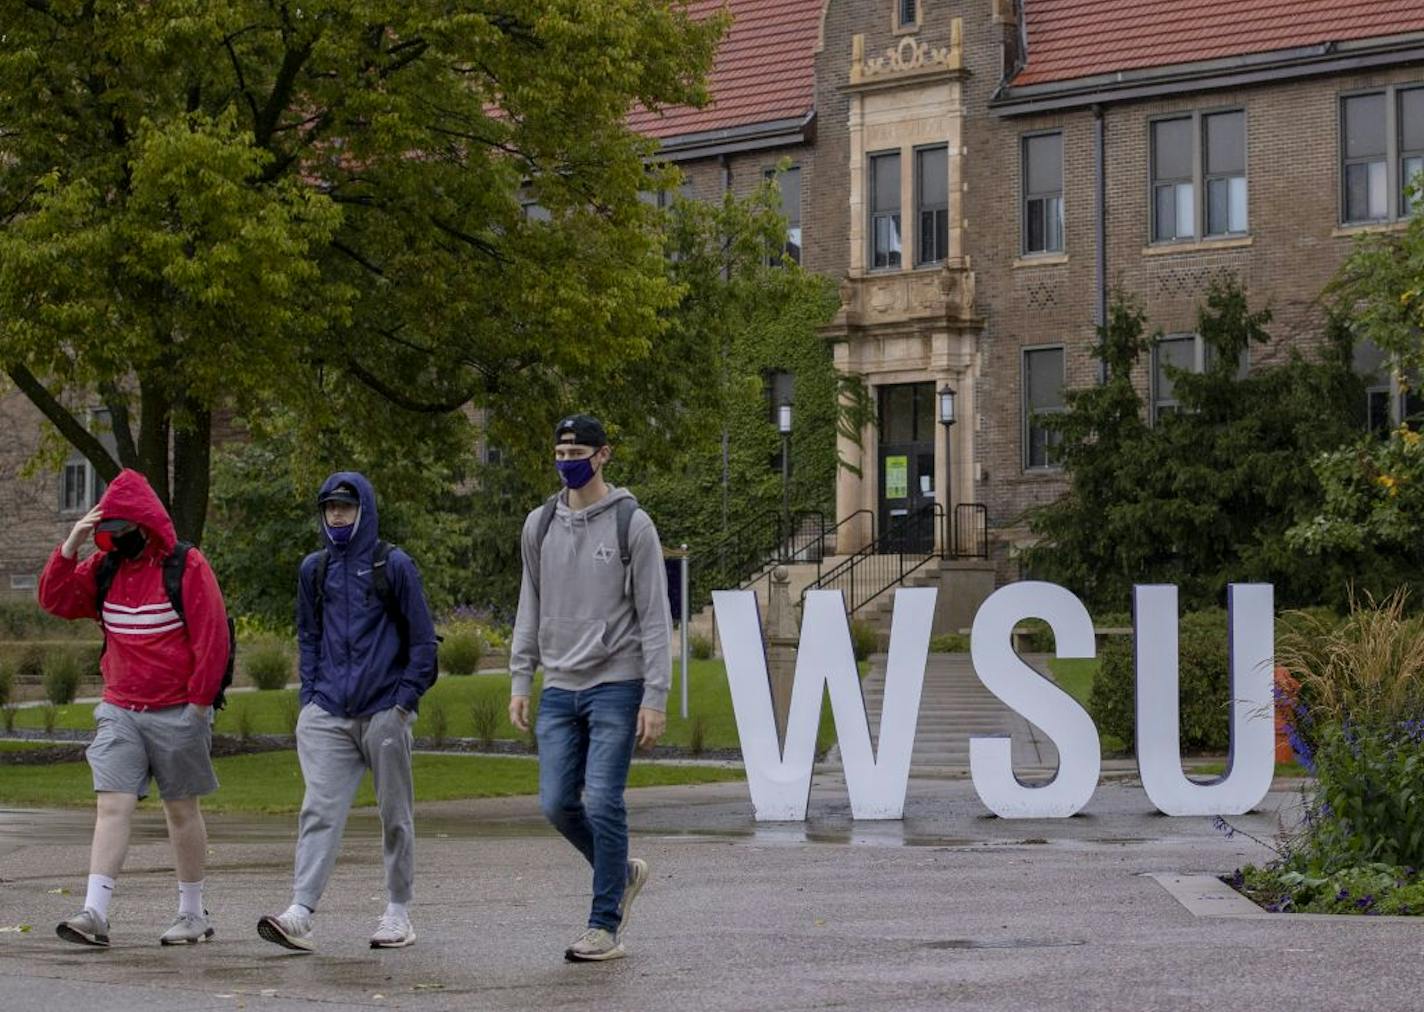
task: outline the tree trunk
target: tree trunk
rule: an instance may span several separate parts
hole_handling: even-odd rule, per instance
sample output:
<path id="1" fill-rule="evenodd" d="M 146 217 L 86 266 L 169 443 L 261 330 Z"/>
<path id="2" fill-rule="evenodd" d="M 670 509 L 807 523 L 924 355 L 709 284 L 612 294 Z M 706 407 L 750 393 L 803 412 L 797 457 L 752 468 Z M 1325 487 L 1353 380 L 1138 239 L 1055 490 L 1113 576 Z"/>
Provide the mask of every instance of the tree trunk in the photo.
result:
<path id="1" fill-rule="evenodd" d="M 209 499 L 211 456 L 211 414 L 206 409 L 190 408 L 192 427 L 177 428 L 174 433 L 174 448 L 171 514 L 180 539 L 199 546 L 203 535 Z"/>
<path id="2" fill-rule="evenodd" d="M 169 473 L 169 441 L 171 404 L 161 391 L 161 382 L 150 382 L 144 377 L 141 381 L 140 408 L 140 431 L 138 437 L 138 469 L 145 474 L 161 502 L 171 512 Z"/>

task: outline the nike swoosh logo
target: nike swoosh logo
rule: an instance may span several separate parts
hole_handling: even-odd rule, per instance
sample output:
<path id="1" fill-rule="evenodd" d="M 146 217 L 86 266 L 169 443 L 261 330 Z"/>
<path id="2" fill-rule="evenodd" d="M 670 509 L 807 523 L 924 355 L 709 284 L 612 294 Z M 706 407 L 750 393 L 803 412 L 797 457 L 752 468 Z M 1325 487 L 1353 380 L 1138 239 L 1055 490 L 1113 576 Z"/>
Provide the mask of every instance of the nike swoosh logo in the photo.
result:
<path id="1" fill-rule="evenodd" d="M 372 570 L 368 568 L 363 570 L 359 569 L 357 570 L 356 575 L 360 576 L 369 574 Z"/>

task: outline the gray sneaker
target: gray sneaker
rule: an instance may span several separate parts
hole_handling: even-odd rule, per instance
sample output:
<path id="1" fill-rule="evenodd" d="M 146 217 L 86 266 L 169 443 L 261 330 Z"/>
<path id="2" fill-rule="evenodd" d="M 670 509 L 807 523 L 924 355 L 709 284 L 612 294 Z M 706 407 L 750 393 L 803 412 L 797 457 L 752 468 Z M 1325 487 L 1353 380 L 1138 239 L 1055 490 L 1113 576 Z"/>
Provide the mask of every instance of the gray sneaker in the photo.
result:
<path id="1" fill-rule="evenodd" d="M 306 952 L 314 951 L 315 945 L 312 939 L 312 916 L 294 905 L 278 916 L 264 916 L 259 919 L 257 930 L 261 938 L 289 949 Z"/>
<path id="2" fill-rule="evenodd" d="M 632 858 L 628 862 L 627 881 L 619 909 L 620 915 L 620 924 L 618 935 L 620 941 L 630 922 L 631 909 L 635 900 L 649 878 L 649 865 L 644 859 Z"/>
<path id="3" fill-rule="evenodd" d="M 215 933 L 209 922 L 207 910 L 201 914 L 179 913 L 170 926 L 159 939 L 163 946 L 173 945 L 194 944 L 208 941 Z"/>
<path id="4" fill-rule="evenodd" d="M 78 944 L 105 947 L 110 946 L 109 927 L 107 919 L 91 908 L 86 907 L 82 912 L 57 925 L 56 932 L 61 939 Z"/>
<path id="5" fill-rule="evenodd" d="M 572 962 L 587 961 L 601 961 L 622 958 L 626 953 L 620 941 L 613 933 L 601 928 L 589 928 L 565 951 L 565 959 Z"/>
<path id="6" fill-rule="evenodd" d="M 374 949 L 379 948 L 396 948 L 409 946 L 416 941 L 416 933 L 408 917 L 404 917 L 387 912 L 381 916 L 376 930 L 370 938 L 370 947 Z"/>

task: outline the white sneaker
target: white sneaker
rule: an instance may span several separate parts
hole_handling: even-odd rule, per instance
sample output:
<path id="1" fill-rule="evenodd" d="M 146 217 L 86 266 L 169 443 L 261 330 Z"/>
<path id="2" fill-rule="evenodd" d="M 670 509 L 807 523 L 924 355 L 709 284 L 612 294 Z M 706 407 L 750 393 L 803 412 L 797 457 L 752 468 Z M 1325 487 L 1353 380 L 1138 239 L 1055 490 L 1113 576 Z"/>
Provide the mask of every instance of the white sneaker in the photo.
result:
<path id="1" fill-rule="evenodd" d="M 572 962 L 585 961 L 601 961 L 622 958 L 625 954 L 624 948 L 616 936 L 603 928 L 588 928 L 565 952 L 565 959 Z"/>
<path id="2" fill-rule="evenodd" d="M 312 936 L 312 918 L 305 908 L 294 905 L 276 917 L 268 915 L 260 918 L 257 929 L 259 936 L 265 940 L 293 950 L 309 952 L 316 948 Z"/>
<path id="3" fill-rule="evenodd" d="M 108 920 L 92 908 L 87 907 L 78 914 L 59 924 L 56 930 L 59 938 L 78 944 L 106 947 L 110 945 Z"/>
<path id="4" fill-rule="evenodd" d="M 392 913 L 388 911 L 381 916 L 376 930 L 370 938 L 370 948 L 396 948 L 409 946 L 416 941 L 416 933 L 408 917 Z"/>
<path id="5" fill-rule="evenodd" d="M 160 938 L 160 944 L 164 945 L 195 944 L 209 940 L 215 933 L 209 922 L 208 914 L 205 910 L 202 914 L 179 913 L 170 926 Z"/>

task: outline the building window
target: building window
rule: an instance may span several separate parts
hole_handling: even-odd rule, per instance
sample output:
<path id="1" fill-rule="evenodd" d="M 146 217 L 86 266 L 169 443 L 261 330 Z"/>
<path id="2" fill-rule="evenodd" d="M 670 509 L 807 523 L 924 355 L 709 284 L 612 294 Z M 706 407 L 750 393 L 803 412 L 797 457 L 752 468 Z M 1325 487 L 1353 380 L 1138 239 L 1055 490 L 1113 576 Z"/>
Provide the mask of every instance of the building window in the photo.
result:
<path id="1" fill-rule="evenodd" d="M 1190 240 L 1202 235 L 1214 237 L 1245 234 L 1248 229 L 1248 193 L 1246 173 L 1246 113 L 1236 110 L 1153 121 L 1151 126 L 1152 196 L 1152 241 L 1159 242 Z"/>
<path id="2" fill-rule="evenodd" d="M 92 469 L 87 460 L 79 459 L 66 462 L 62 472 L 60 486 L 60 510 L 64 513 L 83 513 L 91 509 L 98 498 L 93 494 Z"/>
<path id="3" fill-rule="evenodd" d="M 1173 371 L 1200 373 L 1204 371 L 1205 363 L 1202 353 L 1203 345 L 1194 334 L 1163 337 L 1156 342 L 1153 349 L 1152 415 L 1154 422 L 1167 415 L 1177 413 L 1180 409 L 1175 393 Z"/>
<path id="4" fill-rule="evenodd" d="M 1404 424 L 1417 429 L 1424 413 L 1424 395 L 1417 375 L 1399 377 L 1391 356 L 1369 339 L 1359 339 L 1355 345 L 1353 355 L 1353 371 L 1365 382 L 1364 427 L 1369 431 L 1383 437 L 1392 429 Z"/>
<path id="5" fill-rule="evenodd" d="M 1171 241 L 1195 238 L 1195 211 L 1192 160 L 1192 118 L 1156 121 L 1152 126 L 1153 206 L 1154 210 L 1153 241 Z"/>
<path id="6" fill-rule="evenodd" d="M 917 263 L 921 265 L 942 262 L 947 255 L 948 239 L 948 175 L 947 146 L 916 150 L 916 212 L 918 251 Z"/>
<path id="7" fill-rule="evenodd" d="M 1424 194 L 1413 188 L 1417 177 L 1424 172 L 1424 87 L 1401 91 L 1399 95 L 1399 114 L 1401 142 L 1400 163 L 1400 206 L 1402 215 L 1411 215 L 1415 210 Z M 1419 188 L 1424 190 L 1424 180 L 1419 180 Z"/>
<path id="8" fill-rule="evenodd" d="M 779 174 L 774 170 L 768 170 L 765 175 L 777 183 L 781 197 L 781 211 L 787 222 L 787 232 L 783 251 L 786 258 L 797 264 L 801 263 L 802 234 L 801 227 L 801 196 L 800 167 L 792 166 Z M 769 260 L 774 267 L 784 262 L 779 254 Z"/>
<path id="9" fill-rule="evenodd" d="M 1064 349 L 1059 347 L 1024 350 L 1023 364 L 1025 469 L 1046 469 L 1058 467 L 1057 451 L 1061 443 L 1061 432 L 1045 425 L 1045 415 L 1064 412 Z"/>
<path id="10" fill-rule="evenodd" d="M 1023 250 L 1025 254 L 1060 252 L 1064 249 L 1064 219 L 1062 189 L 1062 133 L 1053 133 L 1024 137 L 1022 144 L 1021 178 L 1023 183 L 1024 203 Z"/>
<path id="11" fill-rule="evenodd" d="M 1244 112 L 1234 111 L 1203 116 L 1204 170 L 1206 193 L 1206 235 L 1211 236 L 1241 234 L 1247 232 L 1247 192 Z"/>
<path id="12" fill-rule="evenodd" d="M 917 0 L 895 0 L 897 11 L 897 28 L 915 28 L 918 24 L 918 5 Z"/>
<path id="13" fill-rule="evenodd" d="M 873 269 L 899 268 L 901 264 L 901 216 L 900 153 L 889 153 L 870 157 L 870 216 Z"/>
<path id="14" fill-rule="evenodd" d="M 37 587 L 37 577 L 33 574 L 11 574 L 10 579 L 10 589 L 13 591 L 34 591 Z"/>
<path id="15" fill-rule="evenodd" d="M 1378 221 L 1388 219 L 1388 150 L 1386 119 L 1387 106 L 1385 93 L 1346 97 L 1342 102 L 1343 140 L 1344 221 L 1349 222 Z"/>

